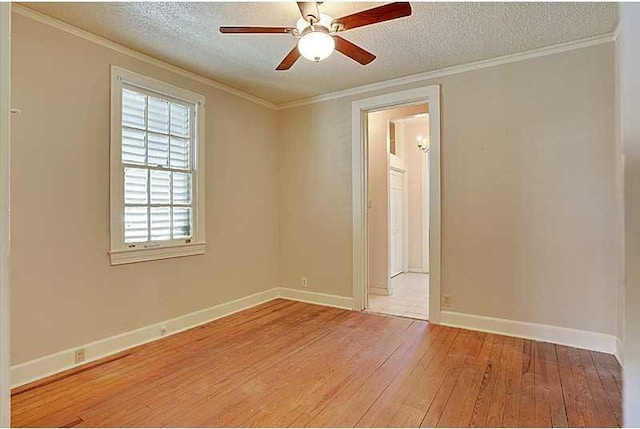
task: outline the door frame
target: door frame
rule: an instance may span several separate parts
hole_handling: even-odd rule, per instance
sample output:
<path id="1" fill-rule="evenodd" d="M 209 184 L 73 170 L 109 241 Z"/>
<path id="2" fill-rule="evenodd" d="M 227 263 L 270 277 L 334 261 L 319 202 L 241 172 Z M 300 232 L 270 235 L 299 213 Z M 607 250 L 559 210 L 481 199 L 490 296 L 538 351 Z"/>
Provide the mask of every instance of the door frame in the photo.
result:
<path id="1" fill-rule="evenodd" d="M 0 3 L 0 427 L 10 427 L 10 335 L 9 272 L 10 230 L 9 207 L 10 201 L 10 128 L 11 116 L 10 97 L 11 81 L 10 77 L 11 43 L 11 3 Z"/>
<path id="2" fill-rule="evenodd" d="M 429 323 L 439 324 L 440 320 L 441 260 L 441 167 L 440 144 L 440 85 L 430 85 L 423 87 L 390 93 L 352 102 L 352 220 L 353 234 L 352 238 L 353 276 L 353 305 L 355 310 L 364 310 L 367 304 L 368 264 L 368 220 L 366 216 L 368 192 L 367 178 L 368 156 L 367 125 L 367 113 L 392 108 L 425 103 L 429 103 L 430 166 L 429 164 L 430 190 L 429 194 L 430 204 L 429 230 L 431 235 L 429 243 Z"/>

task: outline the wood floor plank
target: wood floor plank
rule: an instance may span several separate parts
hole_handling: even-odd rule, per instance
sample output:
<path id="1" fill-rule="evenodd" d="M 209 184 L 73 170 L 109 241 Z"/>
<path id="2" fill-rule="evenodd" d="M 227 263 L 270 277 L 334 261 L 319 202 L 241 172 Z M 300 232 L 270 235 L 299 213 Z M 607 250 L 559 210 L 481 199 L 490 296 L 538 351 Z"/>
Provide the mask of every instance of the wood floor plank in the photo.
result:
<path id="1" fill-rule="evenodd" d="M 578 351 L 586 374 L 586 378 L 596 411 L 595 416 L 599 427 L 616 427 L 618 423 L 613 409 L 610 404 L 597 370 L 590 351 L 582 349 Z"/>
<path id="2" fill-rule="evenodd" d="M 501 427 L 506 410 L 508 397 L 506 393 L 508 388 L 509 374 L 511 367 L 514 354 L 514 350 L 515 338 L 506 336 L 503 340 L 503 346 L 500 360 L 497 362 L 496 375 L 497 378 L 492 392 L 485 419 L 477 423 L 485 427 Z"/>
<path id="3" fill-rule="evenodd" d="M 622 426 L 623 422 L 621 412 L 622 396 L 620 366 L 614 356 L 592 351 L 591 354 L 608 400 L 617 422 L 618 426 Z"/>
<path id="4" fill-rule="evenodd" d="M 257 333 L 247 333 L 226 346 L 206 350 L 193 357 L 194 361 L 187 364 L 182 363 L 176 372 L 159 378 L 154 382 L 153 395 L 146 394 L 152 391 L 148 386 L 133 392 L 129 398 L 113 398 L 97 407 L 81 414 L 86 422 L 103 421 L 112 426 L 136 425 L 145 422 L 153 426 L 161 426 L 175 418 L 178 422 L 177 426 L 181 426 L 183 419 L 189 418 L 195 421 L 201 418 L 209 418 L 209 413 L 199 413 L 199 407 L 213 397 L 225 396 L 230 391 L 251 380 L 261 372 L 271 367 L 295 351 L 314 344 L 345 320 L 353 316 L 349 313 L 332 308 L 327 317 L 322 317 L 324 313 L 317 313 L 310 318 L 284 320 L 268 325 L 264 331 Z M 178 392 L 182 401 L 176 402 L 175 397 Z M 148 409 L 155 410 L 148 415 Z M 252 348 L 247 350 L 247 344 Z M 114 413 L 114 408 L 120 411 Z"/>
<path id="5" fill-rule="evenodd" d="M 506 379 L 504 405 L 504 410 L 502 414 L 502 419 L 501 423 L 503 427 L 514 427 L 518 426 L 520 411 L 520 399 L 523 357 L 524 340 L 519 338 L 513 338 L 509 343 L 508 352 L 510 356 Z"/>
<path id="6" fill-rule="evenodd" d="M 444 371 L 446 375 L 435 396 L 421 422 L 420 427 L 436 427 L 440 420 L 456 384 L 466 358 L 472 355 L 468 351 L 474 348 L 473 344 L 482 342 L 483 337 L 471 331 L 466 330 L 462 330 L 456 337 L 455 341 L 450 350 L 447 357 L 447 365 Z"/>
<path id="7" fill-rule="evenodd" d="M 274 300 L 266 303 L 226 317 L 211 323 L 201 325 L 187 331 L 129 349 L 121 353 L 133 355 L 143 350 L 146 361 L 158 355 L 165 355 L 175 352 L 176 348 L 181 347 L 186 343 L 197 341 L 212 335 L 211 331 L 218 332 L 225 336 L 233 335 L 237 331 L 251 329 L 253 322 L 258 326 L 289 315 L 299 317 L 299 309 L 294 301 L 280 300 Z M 80 377 L 67 378 L 66 375 L 82 371 L 86 366 L 90 366 L 103 361 L 102 359 L 94 363 L 90 363 L 17 388 L 12 390 L 12 398 L 15 404 L 38 395 L 41 401 L 44 395 L 52 394 L 54 401 L 62 395 L 58 386 L 50 381 L 63 378 L 66 383 L 73 383 L 78 381 Z M 125 370 L 136 371 L 129 361 L 124 365 L 120 365 Z M 70 385 L 66 384 L 65 394 L 69 393 Z M 222 332 L 221 328 L 230 327 L 231 329 Z M 97 371 L 93 371 L 86 376 L 93 376 Z M 109 356 L 103 360 L 111 360 L 113 356 Z M 35 386 L 39 387 L 37 391 L 31 388 Z M 109 371 L 114 371 L 111 367 Z"/>
<path id="8" fill-rule="evenodd" d="M 536 418 L 538 423 L 541 423 L 541 418 L 548 424 L 554 427 L 568 427 L 568 420 L 563 395 L 559 371 L 558 361 L 556 349 L 554 344 L 542 342 L 536 342 Z M 538 376 L 538 367 L 544 372 L 544 376 Z M 542 401 L 538 401 L 538 392 L 543 395 Z M 541 410 L 540 407 L 546 407 Z"/>
<path id="9" fill-rule="evenodd" d="M 615 382 L 619 392 L 622 392 L 622 369 L 620 364 L 617 359 L 614 355 L 593 351 L 591 352 L 597 367 L 602 370 L 606 370 Z"/>
<path id="10" fill-rule="evenodd" d="M 495 392 L 499 387 L 497 384 L 500 374 L 500 367 L 505 364 L 503 362 L 504 337 L 497 337 L 494 341 L 491 353 L 485 367 L 482 377 L 482 381 L 478 393 L 469 424 L 470 427 L 487 427 L 492 403 L 496 396 Z"/>
<path id="11" fill-rule="evenodd" d="M 537 342 L 532 343 L 534 359 L 534 426 L 539 427 L 548 427 L 552 426 L 550 399 L 549 376 L 549 366 L 552 365 L 552 359 L 555 359 L 555 352 L 553 357 L 543 347 L 543 343 Z"/>
<path id="12" fill-rule="evenodd" d="M 344 325 L 341 331 L 336 329 L 329 335 L 298 354 L 252 380 L 248 386 L 268 386 L 270 396 L 266 401 L 261 397 L 237 391 L 237 399 L 257 408 L 259 412 L 249 418 L 240 414 L 237 421 L 225 419 L 225 425 L 254 426 L 287 426 L 296 419 L 313 415 L 328 400 L 342 388 L 343 382 L 347 382 L 349 375 L 361 371 L 368 361 L 373 361 L 373 365 L 380 364 L 388 355 L 385 348 L 394 349 L 398 345 L 396 339 L 412 324 L 408 319 L 390 318 L 382 316 L 368 317 L 355 313 L 352 325 Z M 355 326 L 380 334 L 373 336 L 361 336 L 354 330 Z M 293 387 L 283 374 L 287 374 L 299 381 Z M 209 425 L 210 421 L 205 421 L 204 425 Z M 328 354 L 321 353 L 331 350 Z"/>
<path id="13" fill-rule="evenodd" d="M 563 394 L 565 407 L 568 423 L 570 427 L 585 427 L 585 422 L 583 410 L 583 406 L 578 384 L 571 365 L 572 365 L 569 353 L 570 348 L 564 346 L 556 345 L 556 349 L 559 372 Z"/>
<path id="14" fill-rule="evenodd" d="M 314 427 L 322 426 L 341 427 L 354 427 L 372 406 L 382 393 L 398 379 L 405 379 L 406 375 L 410 373 L 429 349 L 437 346 L 436 340 L 439 336 L 447 334 L 452 329 L 433 325 L 426 325 L 421 331 L 417 332 L 414 340 L 405 342 L 368 378 L 359 382 L 355 381 L 351 390 L 345 390 L 304 426 Z"/>
<path id="15" fill-rule="evenodd" d="M 132 356 L 127 358 L 126 362 L 119 361 L 117 367 L 104 367 L 94 370 L 85 372 L 80 376 L 65 379 L 56 385 L 57 389 L 52 392 L 53 385 L 49 385 L 43 389 L 37 389 L 38 401 L 42 406 L 37 409 L 30 408 L 26 411 L 36 412 L 30 417 L 37 419 L 30 424 L 57 425 L 55 421 L 67 421 L 69 416 L 75 416 L 80 411 L 74 406 L 90 405 L 92 398 L 102 398 L 115 395 L 122 387 L 119 383 L 125 380 L 131 382 L 128 376 L 131 372 L 144 368 L 148 371 L 138 371 L 141 381 L 149 377 L 148 368 L 152 366 L 150 362 L 159 357 L 175 355 L 178 347 L 187 345 L 203 335 L 217 339 L 216 335 L 206 334 L 207 325 L 152 343 L 131 350 Z M 237 319 L 232 316 L 208 325 L 214 325 L 219 328 L 224 328 L 224 332 L 229 335 L 242 330 L 251 331 L 252 311 L 248 311 L 246 317 Z M 277 312 L 269 310 L 274 306 L 266 305 L 256 309 L 260 323 L 272 321 L 287 314 L 287 308 L 294 305 L 282 301 L 276 306 Z M 17 411 L 21 411 L 20 400 L 29 400 L 28 395 L 19 395 L 18 401 L 14 401 Z M 56 413 L 51 413 L 51 409 L 47 406 L 53 402 L 57 405 L 63 404 L 68 407 L 51 407 L 56 411 L 59 420 L 55 419 Z M 48 412 L 47 419 L 38 422 L 38 417 L 46 408 Z M 17 412 L 12 417 L 18 421 L 29 418 Z M 143 358 L 136 361 L 135 354 L 139 350 L 144 350 Z M 160 373 L 167 372 L 165 367 L 159 367 Z M 83 395 L 88 391 L 92 393 L 86 399 Z"/>
<path id="16" fill-rule="evenodd" d="M 420 362 L 418 366 L 410 375 L 409 379 L 405 383 L 404 392 L 400 395 L 396 395 L 395 403 L 400 402 L 403 407 L 409 407 L 416 412 L 410 415 L 400 412 L 396 413 L 389 422 L 389 425 L 395 427 L 415 427 L 420 425 L 433 402 L 446 378 L 447 373 L 449 352 L 459 332 L 455 331 L 449 333 L 442 345 L 441 350 L 436 353 L 429 363 L 424 363 Z"/>
<path id="17" fill-rule="evenodd" d="M 375 336 L 364 336 L 352 331 L 348 332 L 342 342 L 336 342 L 330 338 L 326 338 L 333 348 L 330 359 L 320 357 L 318 360 L 308 359 L 301 365 L 297 357 L 293 357 L 267 373 L 260 376 L 259 381 L 270 385 L 270 396 L 266 401 L 256 397 L 256 402 L 261 412 L 241 422 L 242 426 L 279 427 L 293 425 L 296 420 L 302 421 L 316 414 L 355 378 L 368 377 L 373 370 L 383 363 L 400 344 L 399 339 L 403 338 L 403 334 L 413 322 L 407 319 L 379 316 L 374 318 L 364 317 L 360 324 L 367 320 L 374 320 L 378 322 L 367 329 L 376 332 Z M 288 372 L 294 367 L 301 380 L 306 380 L 292 388 L 289 381 L 272 373 L 277 371 Z M 285 401 L 284 398 L 296 397 L 294 401 Z"/>
<path id="18" fill-rule="evenodd" d="M 531 340 L 524 340 L 521 374 L 519 414 L 518 427 L 536 427 L 535 412 L 535 365 L 534 342 Z"/>
<path id="19" fill-rule="evenodd" d="M 595 402 L 592 397 L 586 372 L 578 349 L 566 348 L 567 353 L 576 388 L 576 395 L 578 408 L 583 416 L 585 426 L 592 427 L 599 427 L 599 421 L 595 407 Z"/>
<path id="20" fill-rule="evenodd" d="M 12 390 L 12 426 L 96 427 L 167 426 L 312 426 L 316 427 L 395 426 L 445 427 L 542 425 L 565 426 L 618 426 L 621 420 L 621 370 L 613 356 L 544 343 L 433 325 L 408 319 L 367 314 L 283 300 L 276 300 L 201 326 L 118 354 L 76 369 Z"/>
<path id="21" fill-rule="evenodd" d="M 187 398 L 186 403 L 176 404 L 171 401 L 171 394 L 161 399 L 153 398 L 145 404 L 140 403 L 140 409 L 146 404 L 158 412 L 151 418 L 145 417 L 146 421 L 156 426 L 162 426 L 177 421 L 179 425 L 183 425 L 182 419 L 188 418 L 190 423 L 199 426 L 240 426 L 247 417 L 259 411 L 259 407 L 265 400 L 264 394 L 268 389 L 270 397 L 277 394 L 278 383 L 288 384 L 290 377 L 281 378 L 281 374 L 289 372 L 291 377 L 296 377 L 302 382 L 305 378 L 305 368 L 313 364 L 318 365 L 323 363 L 321 359 L 335 363 L 334 357 L 318 352 L 326 347 L 344 345 L 356 326 L 360 326 L 364 329 L 380 326 L 380 318 L 364 318 L 358 313 L 345 313 L 345 317 L 335 320 L 324 335 L 302 344 L 277 358 L 259 371 L 250 367 L 244 372 L 231 379 L 224 379 L 213 389 L 207 389 L 208 385 L 216 383 L 222 374 L 212 373 L 199 376 L 198 384 L 185 380 L 181 386 L 175 386 L 170 390 L 180 392 L 181 397 Z M 128 418 L 124 415 L 109 418 L 109 422 L 114 425 L 119 425 L 122 419 Z M 284 332 L 279 334 L 286 341 L 291 334 Z M 294 365 L 288 358 L 291 354 L 295 354 Z M 207 395 L 202 395 L 203 388 L 207 390 Z M 295 392 L 284 392 L 290 394 L 289 399 Z M 405 325 L 410 322 L 400 321 Z M 251 414 L 247 415 L 247 408 Z"/>
<path id="22" fill-rule="evenodd" d="M 412 370 L 401 377 L 396 378 L 380 396 L 358 423 L 357 427 L 414 427 L 419 425 L 439 387 L 445 374 L 442 370 L 443 364 L 446 360 L 448 350 L 455 339 L 457 332 L 450 329 L 444 336 L 440 336 L 436 341 L 435 346 L 428 350 Z"/>
<path id="23" fill-rule="evenodd" d="M 492 334 L 480 334 L 483 339 L 481 348 L 478 354 L 474 358 L 473 354 L 466 359 L 461 372 L 456 383 L 437 426 L 440 427 L 466 427 L 469 425 L 477 399 L 478 393 L 481 387 L 487 364 L 496 336 Z"/>
<path id="24" fill-rule="evenodd" d="M 377 374 L 389 377 L 400 372 L 401 368 L 396 362 L 396 355 L 404 356 L 407 352 L 404 346 L 413 345 L 417 330 L 423 330 L 430 326 L 425 321 L 414 321 L 402 335 L 393 340 L 395 347 L 388 347 L 389 353 L 384 359 L 380 360 L 386 354 L 380 353 L 373 347 L 367 351 L 378 357 L 369 359 L 369 364 L 365 363 L 361 364 L 358 370 L 352 372 L 342 380 L 341 385 L 324 396 L 322 401 L 306 412 L 298 415 L 288 426 L 301 427 L 309 425 L 314 418 L 327 419 L 332 413 L 334 417 L 342 411 L 352 412 L 356 409 L 346 404 L 350 398 L 359 397 L 371 397 L 370 393 L 376 385 L 388 386 L 389 380 L 381 383 L 377 380 L 371 383 Z M 370 383 L 370 387 L 365 392 L 361 389 L 365 383 Z M 339 405 L 338 409 L 331 406 L 335 404 Z M 364 411 L 357 416 L 363 416 Z M 373 401 L 373 397 L 367 406 Z M 437 327 L 431 326 L 432 329 Z"/>
<path id="25" fill-rule="evenodd" d="M 69 400 L 56 402 L 65 406 L 41 419 L 30 420 L 29 425 L 56 426 L 72 417 L 82 414 L 86 423 L 90 425 L 93 420 L 99 421 L 103 418 L 115 418 L 123 412 L 128 420 L 133 415 L 126 410 L 133 410 L 137 407 L 146 408 L 146 404 L 140 403 L 150 399 L 147 393 L 151 392 L 155 396 L 170 395 L 171 390 L 166 389 L 167 383 L 173 380 L 187 381 L 185 374 L 201 374 L 201 367 L 206 367 L 210 365 L 207 357 L 210 347 L 214 347 L 220 366 L 215 366 L 225 371 L 224 361 L 235 365 L 231 367 L 237 371 L 239 364 L 244 363 L 249 366 L 267 352 L 264 348 L 250 355 L 243 354 L 242 359 L 250 359 L 246 363 L 237 356 L 245 347 L 243 343 L 248 339 L 252 339 L 254 343 L 273 343 L 276 347 L 282 340 L 272 341 L 269 336 L 256 338 L 255 328 L 265 324 L 273 331 L 291 332 L 290 325 L 296 325 L 300 332 L 294 337 L 309 342 L 309 336 L 313 337 L 313 330 L 304 330 L 316 326 L 320 333 L 324 332 L 323 327 L 317 327 L 318 321 L 326 321 L 336 317 L 344 317 L 345 313 L 336 309 L 323 308 L 319 313 L 301 311 L 298 303 L 286 304 L 282 311 L 268 312 L 262 317 L 230 325 L 217 321 L 202 329 L 193 330 L 187 335 L 180 334 L 167 339 L 171 345 L 166 351 L 159 347 L 158 353 L 141 354 L 135 364 L 131 365 L 134 369 L 123 367 L 122 372 L 104 373 L 101 368 L 96 375 L 91 372 L 84 373 L 82 378 L 93 377 L 90 389 L 84 388 L 82 380 L 73 388 L 60 388 L 59 393 Z M 123 385 L 130 386 L 122 393 Z M 175 342 L 181 338 L 183 342 Z M 204 343 L 201 338 L 207 339 Z"/>

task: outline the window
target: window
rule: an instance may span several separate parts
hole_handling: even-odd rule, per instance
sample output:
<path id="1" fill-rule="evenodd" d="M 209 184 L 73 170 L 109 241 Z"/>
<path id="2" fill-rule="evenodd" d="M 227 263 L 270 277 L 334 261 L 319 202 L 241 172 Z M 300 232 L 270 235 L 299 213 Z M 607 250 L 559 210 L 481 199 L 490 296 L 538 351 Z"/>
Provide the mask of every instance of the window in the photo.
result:
<path id="1" fill-rule="evenodd" d="M 112 265 L 199 254 L 204 253 L 204 97 L 176 87 L 112 66 L 111 140 L 111 248 L 110 255 Z"/>

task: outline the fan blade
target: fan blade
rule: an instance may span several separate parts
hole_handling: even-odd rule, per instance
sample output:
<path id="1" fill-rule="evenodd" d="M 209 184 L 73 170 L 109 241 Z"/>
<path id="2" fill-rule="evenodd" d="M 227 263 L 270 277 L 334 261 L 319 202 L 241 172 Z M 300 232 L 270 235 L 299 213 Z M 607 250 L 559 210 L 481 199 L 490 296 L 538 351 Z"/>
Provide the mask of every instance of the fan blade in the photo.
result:
<path id="1" fill-rule="evenodd" d="M 318 6 L 318 2 L 296 2 L 299 8 L 302 16 L 307 22 L 313 19 L 313 22 L 320 22 L 320 15 Z"/>
<path id="2" fill-rule="evenodd" d="M 275 70 L 281 71 L 285 70 L 289 70 L 298 59 L 300 56 L 300 54 L 296 45 L 287 55 L 278 66 Z"/>
<path id="3" fill-rule="evenodd" d="M 334 36 L 336 44 L 336 50 L 348 57 L 363 65 L 367 65 L 377 58 L 375 55 L 358 46 L 347 40 L 339 36 Z"/>
<path id="4" fill-rule="evenodd" d="M 285 34 L 290 33 L 295 29 L 292 27 L 241 27 L 227 26 L 223 26 L 219 28 L 221 33 L 228 34 Z"/>
<path id="5" fill-rule="evenodd" d="M 373 24 L 387 21 L 411 15 L 412 10 L 409 2 L 395 2 L 367 10 L 343 17 L 334 19 L 331 24 L 339 24 L 340 31 L 343 31 L 360 27 Z"/>

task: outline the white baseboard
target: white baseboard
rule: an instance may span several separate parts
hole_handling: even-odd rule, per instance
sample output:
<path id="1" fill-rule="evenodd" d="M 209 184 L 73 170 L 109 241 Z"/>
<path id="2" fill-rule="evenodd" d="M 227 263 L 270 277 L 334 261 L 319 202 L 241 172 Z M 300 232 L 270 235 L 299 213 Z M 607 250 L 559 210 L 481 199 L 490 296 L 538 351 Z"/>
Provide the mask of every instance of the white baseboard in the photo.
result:
<path id="1" fill-rule="evenodd" d="M 385 288 L 371 287 L 371 285 L 368 289 L 368 293 L 376 295 L 385 296 L 389 296 L 392 294 L 391 293 L 390 289 Z"/>
<path id="2" fill-rule="evenodd" d="M 448 311 L 441 311 L 441 321 L 442 325 L 498 334 L 548 342 L 579 348 L 603 352 L 616 355 L 617 343 L 618 339 L 612 335 L 562 327 L 481 316 Z"/>
<path id="3" fill-rule="evenodd" d="M 171 319 L 79 346 L 16 365 L 11 367 L 11 382 L 12 388 L 67 370 L 80 365 L 74 362 L 75 351 L 79 349 L 85 349 L 85 360 L 82 365 L 139 345 L 153 341 L 166 336 L 175 334 L 269 301 L 278 298 L 278 287 L 268 290 Z M 166 333 L 161 335 L 161 327 L 166 327 Z"/>
<path id="4" fill-rule="evenodd" d="M 623 342 L 620 338 L 616 338 L 616 347 L 615 352 L 614 354 L 618 362 L 622 367 L 623 363 Z"/>
<path id="5" fill-rule="evenodd" d="M 278 295 L 280 298 L 289 299 L 297 301 L 345 309 L 352 310 L 353 308 L 353 298 L 303 290 L 299 289 L 285 288 L 278 288 L 279 292 Z"/>
<path id="6" fill-rule="evenodd" d="M 139 345 L 153 341 L 165 336 L 172 335 L 278 298 L 353 310 L 353 298 L 290 288 L 275 288 L 175 318 L 76 347 L 16 365 L 11 367 L 12 388 L 73 368 L 80 365 L 74 363 L 75 350 L 84 349 L 86 358 L 82 365 Z M 461 328 L 544 341 L 613 354 L 622 364 L 622 341 L 611 335 L 553 326 L 486 317 L 447 311 L 442 311 L 440 324 Z M 166 328 L 166 333 L 161 335 L 162 327 Z"/>
<path id="7" fill-rule="evenodd" d="M 353 306 L 353 298 L 287 288 L 273 288 L 268 290 L 171 319 L 141 328 L 75 347 L 13 366 L 11 368 L 11 387 L 14 388 L 43 378 L 108 356 L 160 338 L 175 334 L 278 298 L 282 298 L 309 303 L 351 310 Z M 85 349 L 85 361 L 80 364 L 75 364 L 74 357 L 77 349 Z M 166 328 L 166 333 L 162 335 L 161 328 Z"/>

